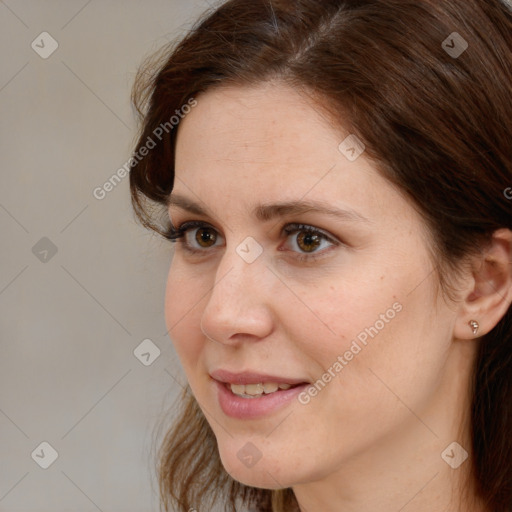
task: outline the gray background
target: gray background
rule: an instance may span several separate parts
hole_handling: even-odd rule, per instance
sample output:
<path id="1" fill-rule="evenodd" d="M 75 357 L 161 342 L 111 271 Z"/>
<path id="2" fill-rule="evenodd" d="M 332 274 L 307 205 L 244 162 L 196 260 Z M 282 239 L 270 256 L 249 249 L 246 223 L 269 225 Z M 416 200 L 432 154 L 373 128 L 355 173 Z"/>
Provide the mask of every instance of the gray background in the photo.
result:
<path id="1" fill-rule="evenodd" d="M 0 348 L 0 511 L 144 511 L 159 510 L 154 474 L 154 452 L 164 424 L 162 420 L 184 380 L 166 332 L 163 309 L 165 281 L 171 254 L 170 246 L 144 231 L 135 221 L 130 208 L 127 177 L 101 200 L 93 198 L 93 189 L 103 185 L 128 159 L 137 132 L 129 98 L 134 75 L 144 57 L 189 29 L 196 16 L 208 7 L 204 0 L 71 0 L 6 0 L 0 3 L 1 72 L 0 78 L 1 160 L 0 183 Z M 150 339 L 162 352 L 155 360 L 156 348 L 142 358 L 153 362 L 146 367 L 133 353 L 144 339 Z M 40 33 L 46 31 L 58 42 L 58 49 L 44 60 L 31 46 L 33 40 L 43 54 L 51 49 L 51 41 Z M 59 456 L 46 470 L 39 466 L 51 461 L 51 450 L 41 442 L 48 442 Z"/>

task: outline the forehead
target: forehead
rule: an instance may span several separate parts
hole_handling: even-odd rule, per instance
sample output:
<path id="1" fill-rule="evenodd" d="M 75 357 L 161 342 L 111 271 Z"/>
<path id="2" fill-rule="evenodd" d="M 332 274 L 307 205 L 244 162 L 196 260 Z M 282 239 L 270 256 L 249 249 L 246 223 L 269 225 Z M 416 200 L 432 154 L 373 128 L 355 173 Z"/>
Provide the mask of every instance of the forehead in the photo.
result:
<path id="1" fill-rule="evenodd" d="M 197 97 L 198 105 L 180 122 L 176 147 L 176 176 L 174 193 L 214 205 L 215 209 L 235 209 L 246 212 L 263 203 L 279 203 L 304 199 L 329 203 L 336 207 L 358 211 L 365 218 L 377 215 L 379 209 L 389 209 L 391 201 L 398 209 L 406 206 L 395 200 L 399 194 L 377 171 L 374 165 L 362 155 L 355 159 L 348 158 L 343 143 L 351 135 L 349 131 L 335 126 L 308 97 L 283 84 L 268 83 L 250 87 L 225 87 L 211 90 Z"/>
<path id="2" fill-rule="evenodd" d="M 322 117 L 320 110 L 305 96 L 284 84 L 265 83 L 257 86 L 245 87 L 226 87 L 214 89 L 198 96 L 198 104 L 181 123 L 178 132 L 177 151 L 178 165 L 180 157 L 187 155 L 187 150 L 192 151 L 196 158 L 201 157 L 223 162 L 227 165 L 239 165 L 288 163 L 305 161 L 310 162 L 317 158 L 319 153 L 331 153 L 336 152 L 342 136 L 342 130 L 336 129 Z"/>

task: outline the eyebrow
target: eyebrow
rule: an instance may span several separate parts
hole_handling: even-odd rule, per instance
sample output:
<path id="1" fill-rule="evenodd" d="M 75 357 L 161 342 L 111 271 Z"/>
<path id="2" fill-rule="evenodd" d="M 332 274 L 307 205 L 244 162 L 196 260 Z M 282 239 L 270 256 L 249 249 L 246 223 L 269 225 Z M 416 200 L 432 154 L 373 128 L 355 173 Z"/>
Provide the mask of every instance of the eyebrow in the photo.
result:
<path id="1" fill-rule="evenodd" d="M 366 217 L 351 209 L 336 209 L 322 201 L 302 200 L 297 201 L 289 201 L 272 204 L 261 204 L 254 208 L 253 215 L 259 220 L 263 222 L 267 222 L 276 218 L 307 213 L 318 213 L 334 217 L 343 220 L 361 222 L 370 222 Z M 213 217 L 208 209 L 186 197 L 178 194 L 171 194 L 167 202 L 168 207 L 174 206 L 197 215 Z"/>

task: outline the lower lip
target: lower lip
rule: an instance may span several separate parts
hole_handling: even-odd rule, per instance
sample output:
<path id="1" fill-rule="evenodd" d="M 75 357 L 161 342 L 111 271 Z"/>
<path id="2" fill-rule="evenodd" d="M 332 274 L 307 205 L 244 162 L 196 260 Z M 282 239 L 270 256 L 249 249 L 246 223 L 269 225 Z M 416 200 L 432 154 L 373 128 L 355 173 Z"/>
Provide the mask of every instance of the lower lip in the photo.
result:
<path id="1" fill-rule="evenodd" d="M 234 394 L 224 383 L 214 381 L 218 391 L 218 401 L 223 412 L 228 416 L 239 419 L 256 419 L 272 413 L 291 403 L 303 390 L 307 388 L 308 384 L 304 384 L 285 390 L 281 390 L 256 398 L 243 398 Z"/>

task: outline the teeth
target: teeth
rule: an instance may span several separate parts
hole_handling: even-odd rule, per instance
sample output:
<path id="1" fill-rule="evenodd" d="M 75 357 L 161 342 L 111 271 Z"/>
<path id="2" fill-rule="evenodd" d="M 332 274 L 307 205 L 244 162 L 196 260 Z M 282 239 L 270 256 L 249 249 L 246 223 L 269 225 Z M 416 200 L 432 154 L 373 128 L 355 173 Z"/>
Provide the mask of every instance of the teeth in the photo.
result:
<path id="1" fill-rule="evenodd" d="M 241 395 L 245 393 L 245 385 L 231 384 L 231 390 L 234 394 Z"/>
<path id="2" fill-rule="evenodd" d="M 259 395 L 263 394 L 264 390 L 263 384 L 247 384 L 249 385 L 245 385 L 245 394 L 247 394 L 253 396 Z"/>
<path id="3" fill-rule="evenodd" d="M 278 390 L 279 389 L 279 385 L 275 383 L 264 383 L 263 386 L 264 392 L 267 394 L 272 393 Z"/>
<path id="4" fill-rule="evenodd" d="M 285 390 L 292 388 L 290 384 L 264 383 L 259 383 L 255 384 L 249 384 L 245 385 L 241 384 L 229 384 L 231 390 L 235 395 L 247 398 L 261 397 L 264 394 L 270 394 L 276 392 L 278 389 Z"/>

